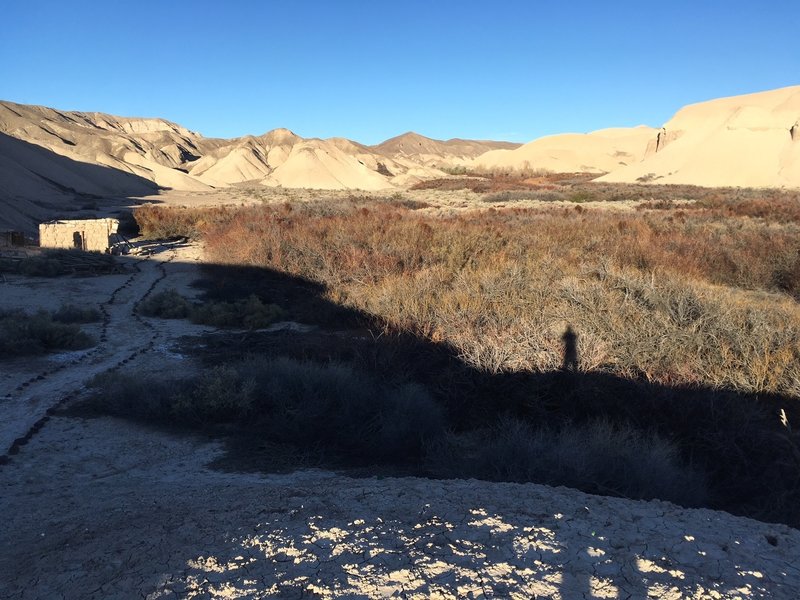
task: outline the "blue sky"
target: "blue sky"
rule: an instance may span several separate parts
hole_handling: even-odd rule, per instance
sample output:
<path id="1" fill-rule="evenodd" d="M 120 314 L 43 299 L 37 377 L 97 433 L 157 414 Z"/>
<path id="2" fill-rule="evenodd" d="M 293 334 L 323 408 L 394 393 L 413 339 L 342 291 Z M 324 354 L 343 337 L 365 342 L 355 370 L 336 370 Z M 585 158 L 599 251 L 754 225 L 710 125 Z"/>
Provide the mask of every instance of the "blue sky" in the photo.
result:
<path id="1" fill-rule="evenodd" d="M 155 1 L 115 2 L 3 0 L 0 23 L 0 99 L 72 110 L 99 111 L 120 115 L 165 117 L 211 137 L 232 137 L 286 126 L 302 136 L 341 136 L 372 144 L 410 129 L 434 138 L 458 137 L 528 141 L 545 134 L 641 124 L 660 125 L 685 103 L 800 84 L 800 46 L 797 35 L 798 0 L 751 2 L 732 0 L 583 2 L 357 1 Z"/>

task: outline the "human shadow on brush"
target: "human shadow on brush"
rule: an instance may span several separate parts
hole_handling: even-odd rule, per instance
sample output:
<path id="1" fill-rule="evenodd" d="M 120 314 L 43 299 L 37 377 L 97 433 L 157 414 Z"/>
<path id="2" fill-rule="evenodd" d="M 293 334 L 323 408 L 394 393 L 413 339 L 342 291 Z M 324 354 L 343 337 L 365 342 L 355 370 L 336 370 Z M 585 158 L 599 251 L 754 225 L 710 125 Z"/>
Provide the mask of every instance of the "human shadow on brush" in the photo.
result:
<path id="1" fill-rule="evenodd" d="M 562 340 L 564 344 L 562 370 L 567 371 L 577 371 L 579 368 L 579 362 L 577 344 L 578 336 L 573 330 L 571 325 L 568 325 L 567 328 L 562 336 Z"/>
<path id="2" fill-rule="evenodd" d="M 232 305 L 254 295 L 262 305 L 278 305 L 283 320 L 304 325 L 216 334 L 188 341 L 183 349 L 198 356 L 207 367 L 199 378 L 163 383 L 116 375 L 100 388 L 102 410 L 153 422 L 215 432 L 228 442 L 229 454 L 218 465 L 231 469 L 291 469 L 308 465 L 344 468 L 351 474 L 415 475 L 533 482 L 574 487 L 589 492 L 637 498 L 661 498 L 688 505 L 699 505 L 800 525 L 800 458 L 797 435 L 782 425 L 777 415 L 783 407 L 790 422 L 800 422 L 796 399 L 698 386 L 669 386 L 607 373 L 578 370 L 576 323 L 564 335 L 564 369 L 547 372 L 487 373 L 460 360 L 458 347 L 399 330 L 371 315 L 331 301 L 324 285 L 269 269 L 207 265 L 200 285 L 208 300 Z"/>

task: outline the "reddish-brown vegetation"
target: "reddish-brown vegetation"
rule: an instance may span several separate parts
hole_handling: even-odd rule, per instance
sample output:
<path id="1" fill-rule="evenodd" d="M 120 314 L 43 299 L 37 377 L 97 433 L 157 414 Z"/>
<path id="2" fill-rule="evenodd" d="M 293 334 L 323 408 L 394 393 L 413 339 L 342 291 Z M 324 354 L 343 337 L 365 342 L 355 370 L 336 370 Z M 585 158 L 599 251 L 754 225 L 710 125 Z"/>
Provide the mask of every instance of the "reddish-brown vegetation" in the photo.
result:
<path id="1" fill-rule="evenodd" d="M 755 200 L 743 205 L 710 199 L 677 211 L 618 212 L 576 209 L 514 209 L 469 211 L 447 216 L 431 216 L 386 203 L 350 202 L 336 207 L 313 205 L 167 213 L 160 209 L 139 210 L 137 216 L 143 224 L 170 219 L 182 227 L 202 231 L 210 259 L 219 263 L 266 267 L 325 284 L 331 301 L 371 313 L 391 327 L 455 345 L 466 362 L 487 371 L 548 370 L 560 364 L 560 334 L 568 322 L 580 331 L 582 366 L 626 375 L 643 374 L 653 381 L 723 385 L 746 391 L 800 392 L 800 312 L 791 297 L 800 294 L 800 249 L 797 225 L 783 216 L 789 209 L 789 199 L 775 205 L 780 216 L 740 217 L 737 211 L 752 213 Z"/>
<path id="2" fill-rule="evenodd" d="M 267 355 L 352 363 L 387 380 L 405 376 L 425 387 L 446 410 L 449 436 L 439 436 L 420 450 L 421 461 L 434 473 L 575 485 L 589 491 L 697 502 L 707 479 L 710 506 L 798 524 L 800 440 L 794 426 L 800 419 L 800 333 L 798 224 L 791 195 L 701 190 L 687 203 L 687 190 L 670 189 L 662 196 L 654 192 L 641 210 L 610 210 L 578 204 L 457 211 L 414 211 L 399 198 L 257 207 L 189 213 L 139 214 L 139 222 L 200 232 L 219 276 L 214 285 L 240 287 L 239 277 L 258 282 L 266 298 L 293 312 L 292 302 L 307 302 L 312 323 L 347 327 L 365 318 L 374 337 L 332 331 L 310 345 L 294 336 L 282 343 L 269 335 L 258 348 Z M 574 467 L 595 460 L 600 468 L 570 480 L 561 462 L 548 463 L 548 451 L 567 456 Z M 639 186 L 612 187 L 602 193 L 641 200 Z M 597 448 L 615 449 L 622 444 L 643 448 L 623 457 Z M 409 424 L 410 413 L 392 415 L 392 422 Z M 255 348 L 252 338 L 237 351 L 249 355 Z M 637 484 L 631 472 L 656 474 Z M 336 306 L 351 324 L 336 323 Z M 234 346 L 224 346 L 224 358 L 230 360 Z M 572 349 L 565 348 L 569 326 Z"/>

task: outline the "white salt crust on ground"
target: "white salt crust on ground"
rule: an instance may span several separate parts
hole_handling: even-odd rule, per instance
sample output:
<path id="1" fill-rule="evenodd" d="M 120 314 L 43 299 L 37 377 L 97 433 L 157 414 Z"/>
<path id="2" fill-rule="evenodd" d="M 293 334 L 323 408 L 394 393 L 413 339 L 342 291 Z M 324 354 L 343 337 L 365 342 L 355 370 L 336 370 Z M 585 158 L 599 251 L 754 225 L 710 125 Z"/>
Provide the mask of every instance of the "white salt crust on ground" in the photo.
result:
<path id="1" fill-rule="evenodd" d="M 216 444 L 172 436 L 110 418 L 90 420 L 56 417 L 0 472 L 0 509 L 4 522 L 0 552 L 0 598 L 383 598 L 388 597 L 425 598 L 797 598 L 800 591 L 800 531 L 707 510 L 686 510 L 664 502 L 637 502 L 593 496 L 562 488 L 456 480 L 444 481 L 414 478 L 356 479 L 321 471 L 274 475 L 224 473 L 205 466 L 222 452 Z"/>

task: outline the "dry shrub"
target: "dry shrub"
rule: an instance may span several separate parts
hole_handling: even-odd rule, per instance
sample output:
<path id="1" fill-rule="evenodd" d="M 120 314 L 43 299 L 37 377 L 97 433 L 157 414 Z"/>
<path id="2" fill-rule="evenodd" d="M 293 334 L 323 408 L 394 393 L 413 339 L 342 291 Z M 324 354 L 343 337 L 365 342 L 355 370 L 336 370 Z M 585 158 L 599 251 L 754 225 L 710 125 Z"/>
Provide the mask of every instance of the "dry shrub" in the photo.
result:
<path id="1" fill-rule="evenodd" d="M 738 390 L 797 393 L 800 371 L 797 352 L 800 317 L 796 303 L 779 293 L 798 290 L 798 229 L 791 223 L 780 226 L 695 211 L 679 219 L 665 211 L 620 214 L 596 211 L 512 209 L 436 217 L 414 213 L 397 206 L 377 205 L 318 215 L 261 208 L 243 209 L 205 228 L 210 258 L 221 263 L 266 267 L 325 284 L 331 301 L 375 314 L 390 327 L 452 344 L 469 364 L 490 372 L 551 369 L 560 363 L 560 336 L 568 322 L 579 332 L 582 367 L 645 377 L 653 381 L 729 385 Z"/>
<path id="2" fill-rule="evenodd" d="M 207 225 L 224 220 L 230 215 L 231 211 L 224 207 L 190 209 L 186 208 L 178 209 L 154 205 L 145 205 L 134 209 L 133 214 L 142 236 L 151 239 L 163 239 L 175 237 L 197 238 Z"/>
<path id="3" fill-rule="evenodd" d="M 232 367 L 223 365 L 209 370 L 197 377 L 168 380 L 155 379 L 147 374 L 106 372 L 95 377 L 90 383 L 92 393 L 84 408 L 101 413 L 182 427 L 196 427 L 239 421 L 248 417 L 251 413 L 255 389 L 252 380 L 244 378 Z"/>
<path id="4" fill-rule="evenodd" d="M 83 349 L 93 346 L 95 342 L 89 335 L 82 331 L 77 324 L 56 321 L 51 313 L 44 311 L 39 311 L 33 314 L 20 310 L 6 310 L 0 312 L 0 359 L 28 355 L 35 355 L 58 350 L 76 350 Z"/>
<path id="5" fill-rule="evenodd" d="M 100 321 L 102 316 L 99 310 L 90 306 L 78 306 L 70 304 L 64 304 L 57 311 L 52 314 L 52 319 L 61 323 L 91 323 Z"/>
<path id="6" fill-rule="evenodd" d="M 733 194 L 725 197 L 716 196 L 701 200 L 697 204 L 697 208 L 707 209 L 717 214 L 732 217 L 743 216 L 761 219 L 778 223 L 784 223 L 789 222 L 800 223 L 800 192 L 772 190 L 760 190 L 759 192 L 753 191 L 746 193 Z"/>
<path id="7" fill-rule="evenodd" d="M 318 304 L 342 306 L 370 316 L 390 334 L 381 339 L 413 338 L 416 347 L 366 363 L 371 370 L 383 360 L 392 366 L 381 376 L 408 369 L 445 407 L 456 445 L 436 445 L 457 474 L 569 484 L 590 490 L 642 497 L 667 497 L 691 503 L 702 495 L 702 477 L 686 464 L 701 468 L 708 483 L 711 506 L 798 524 L 798 433 L 780 424 L 778 408 L 785 408 L 790 424 L 800 419 L 795 399 L 800 396 L 799 224 L 789 217 L 788 193 L 772 211 L 758 192 L 670 188 L 659 196 L 659 186 L 592 187 L 593 197 L 639 199 L 645 188 L 653 194 L 653 205 L 641 211 L 615 212 L 574 207 L 514 208 L 433 215 L 386 201 L 370 203 L 359 197 L 343 202 L 239 209 L 218 218 L 199 217 L 210 260 L 224 265 L 249 266 L 320 283 L 310 293 L 324 296 Z M 347 366 L 311 367 L 296 362 L 272 365 L 262 388 L 278 390 L 264 406 L 278 429 L 264 428 L 268 435 L 327 440 L 329 446 L 358 455 L 385 446 L 402 455 L 402 439 L 415 439 L 410 454 L 420 455 L 417 432 L 425 432 L 425 420 L 407 416 L 439 413 L 415 388 L 387 389 L 378 377 Z M 566 326 L 577 332 L 577 369 L 561 372 Z M 396 403 L 375 413 L 364 408 L 377 396 Z M 498 418 L 510 412 L 519 424 L 498 426 Z M 684 201 L 680 210 L 665 210 L 661 203 Z M 335 422 L 345 434 L 337 438 L 328 427 Z M 378 396 L 357 390 L 379 386 Z M 436 358 L 437 350 L 447 354 L 447 361 Z M 453 452 L 461 462 L 452 467 Z"/>
<path id="8" fill-rule="evenodd" d="M 581 489 L 587 492 L 620 496 L 636 499 L 662 499 L 693 506 L 701 505 L 707 498 L 705 477 L 701 471 L 684 463 L 677 446 L 655 432 L 640 431 L 628 426 L 619 426 L 603 420 L 557 429 L 542 427 L 537 428 L 518 420 L 504 418 L 493 428 L 468 434 L 448 436 L 430 451 L 431 468 L 440 475 L 478 478 L 498 481 L 536 482 L 555 486 L 560 485 Z"/>
<path id="9" fill-rule="evenodd" d="M 304 450 L 314 447 L 360 457 L 369 461 L 389 461 L 400 463 L 420 457 L 429 442 L 442 436 L 445 428 L 445 413 L 424 387 L 404 381 L 386 381 L 345 364 L 330 362 L 325 364 L 281 358 L 268 360 L 253 358 L 215 367 L 198 376 L 168 381 L 153 380 L 141 373 L 124 374 L 104 373 L 91 382 L 93 392 L 85 407 L 94 411 L 180 427 L 201 427 L 233 423 L 266 441 L 280 441 Z"/>

